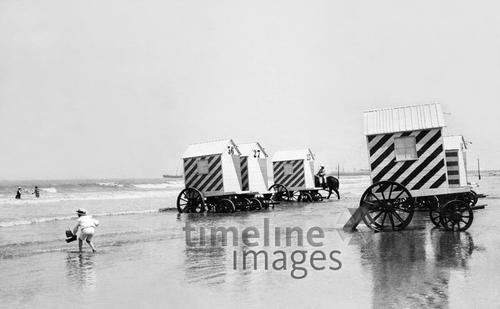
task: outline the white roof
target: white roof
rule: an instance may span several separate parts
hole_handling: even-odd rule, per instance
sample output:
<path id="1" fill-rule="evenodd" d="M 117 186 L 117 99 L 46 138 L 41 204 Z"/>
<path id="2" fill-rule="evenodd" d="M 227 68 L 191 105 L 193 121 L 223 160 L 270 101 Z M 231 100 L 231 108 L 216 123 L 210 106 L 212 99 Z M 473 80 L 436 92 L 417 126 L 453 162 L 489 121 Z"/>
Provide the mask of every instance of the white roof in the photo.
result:
<path id="1" fill-rule="evenodd" d="M 444 136 L 443 138 L 444 146 L 445 150 L 449 150 L 456 149 L 460 150 L 463 146 L 466 150 L 467 147 L 464 139 L 463 136 L 459 135 L 455 136 Z"/>
<path id="2" fill-rule="evenodd" d="M 272 161 L 274 162 L 279 161 L 296 160 L 307 159 L 309 154 L 312 160 L 314 160 L 314 155 L 310 149 L 306 147 L 306 149 L 293 150 L 281 151 L 276 152 L 273 157 Z"/>
<path id="3" fill-rule="evenodd" d="M 188 158 L 202 156 L 217 154 L 227 153 L 229 147 L 233 147 L 235 151 L 235 154 L 240 155 L 240 153 L 236 145 L 232 139 L 226 139 L 228 140 L 223 140 L 207 142 L 195 144 L 190 145 L 184 153 L 182 158 Z"/>
<path id="4" fill-rule="evenodd" d="M 263 152 L 264 157 L 268 157 L 268 155 L 263 147 L 257 142 L 253 142 L 249 143 L 246 143 L 237 145 L 240 152 L 242 156 L 253 156 L 253 151 L 256 150 L 260 150 L 262 154 Z"/>
<path id="5" fill-rule="evenodd" d="M 370 135 L 409 131 L 436 128 L 441 128 L 445 126 L 444 118 L 442 108 L 438 102 L 430 104 L 410 106 L 373 110 L 364 112 L 364 135 Z"/>

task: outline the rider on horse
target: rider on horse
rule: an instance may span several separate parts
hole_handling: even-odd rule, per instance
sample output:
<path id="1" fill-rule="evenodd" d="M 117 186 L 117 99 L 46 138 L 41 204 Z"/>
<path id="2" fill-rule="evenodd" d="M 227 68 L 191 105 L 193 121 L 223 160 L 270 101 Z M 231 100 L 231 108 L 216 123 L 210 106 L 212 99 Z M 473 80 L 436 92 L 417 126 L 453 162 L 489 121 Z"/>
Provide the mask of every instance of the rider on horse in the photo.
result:
<path id="1" fill-rule="evenodd" d="M 320 166 L 320 169 L 316 175 L 321 181 L 320 183 L 323 188 L 325 188 L 325 175 L 326 175 L 324 166 Z"/>

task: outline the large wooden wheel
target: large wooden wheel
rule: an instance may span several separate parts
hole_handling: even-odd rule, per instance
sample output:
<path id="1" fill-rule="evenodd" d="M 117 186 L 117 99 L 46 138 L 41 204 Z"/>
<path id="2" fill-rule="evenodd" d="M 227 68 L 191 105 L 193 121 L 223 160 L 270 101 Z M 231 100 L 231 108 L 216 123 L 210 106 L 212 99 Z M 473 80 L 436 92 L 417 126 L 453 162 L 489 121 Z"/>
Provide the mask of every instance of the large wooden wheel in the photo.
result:
<path id="1" fill-rule="evenodd" d="M 215 206 L 215 211 L 218 213 L 230 213 L 235 212 L 235 206 L 233 202 L 231 200 L 227 199 L 221 199 Z"/>
<path id="2" fill-rule="evenodd" d="M 440 222 L 443 227 L 447 230 L 452 231 L 464 231 L 468 229 L 471 225 L 473 221 L 473 213 L 472 209 L 468 204 L 461 200 L 452 200 L 445 204 L 442 208 L 440 212 Z"/>
<path id="3" fill-rule="evenodd" d="M 405 187 L 398 183 L 390 181 L 384 181 L 371 185 L 363 194 L 360 203 L 360 207 L 369 207 L 363 219 L 364 223 L 370 228 L 375 231 L 394 231 L 403 230 L 411 221 L 414 211 L 414 201 L 410 193 Z"/>
<path id="4" fill-rule="evenodd" d="M 289 191 L 287 190 L 285 186 L 278 184 L 274 184 L 268 189 L 273 192 L 271 199 L 278 202 L 280 201 L 284 201 L 289 200 L 290 194 L 289 196 Z"/>
<path id="5" fill-rule="evenodd" d="M 187 188 L 182 190 L 178 196 L 177 201 L 177 208 L 179 213 L 199 213 L 205 211 L 205 204 L 203 196 L 201 192 L 196 189 L 192 188 Z"/>

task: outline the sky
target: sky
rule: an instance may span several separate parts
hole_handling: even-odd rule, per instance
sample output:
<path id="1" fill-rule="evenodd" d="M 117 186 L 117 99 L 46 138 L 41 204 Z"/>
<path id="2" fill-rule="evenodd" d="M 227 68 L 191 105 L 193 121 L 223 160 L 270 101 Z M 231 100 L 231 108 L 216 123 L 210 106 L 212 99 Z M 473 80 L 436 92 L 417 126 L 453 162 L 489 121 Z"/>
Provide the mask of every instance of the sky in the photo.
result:
<path id="1" fill-rule="evenodd" d="M 366 144 L 363 134 L 362 112 L 370 109 L 437 102 L 443 105 L 448 134 L 462 134 L 470 141 L 469 162 L 480 158 L 483 169 L 500 169 L 500 106 L 500 5 L 499 1 L 427 0 L 416 1 L 386 0 L 265 1 L 211 0 L 88 0 L 84 1 L 50 0 L 0 0 L 0 179 L 37 179 L 159 177 L 163 174 L 181 172 L 181 156 L 188 144 L 231 137 L 237 142 L 259 141 L 271 154 L 279 150 L 309 147 L 330 172 L 339 164 L 346 170 L 368 168 Z"/>

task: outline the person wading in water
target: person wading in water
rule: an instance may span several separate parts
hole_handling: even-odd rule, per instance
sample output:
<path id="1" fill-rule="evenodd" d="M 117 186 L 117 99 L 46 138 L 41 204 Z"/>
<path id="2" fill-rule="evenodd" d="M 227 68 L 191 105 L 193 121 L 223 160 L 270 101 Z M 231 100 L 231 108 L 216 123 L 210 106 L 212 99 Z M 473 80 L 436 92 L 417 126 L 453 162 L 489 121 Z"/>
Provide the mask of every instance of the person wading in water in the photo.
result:
<path id="1" fill-rule="evenodd" d="M 15 197 L 15 199 L 21 199 L 22 189 L 21 187 L 18 187 Z"/>
<path id="2" fill-rule="evenodd" d="M 35 197 L 38 198 L 40 197 L 40 192 L 38 186 L 35 186 L 33 193 L 34 195 L 35 193 Z"/>
<path id="3" fill-rule="evenodd" d="M 78 220 L 77 224 L 72 231 L 75 236 L 80 228 L 80 235 L 78 236 L 79 252 L 82 252 L 82 246 L 84 239 L 88 243 L 94 253 L 96 250 L 92 240 L 95 232 L 95 228 L 99 225 L 99 221 L 91 217 L 93 216 L 88 215 L 85 209 L 82 208 L 77 210 Z"/>

